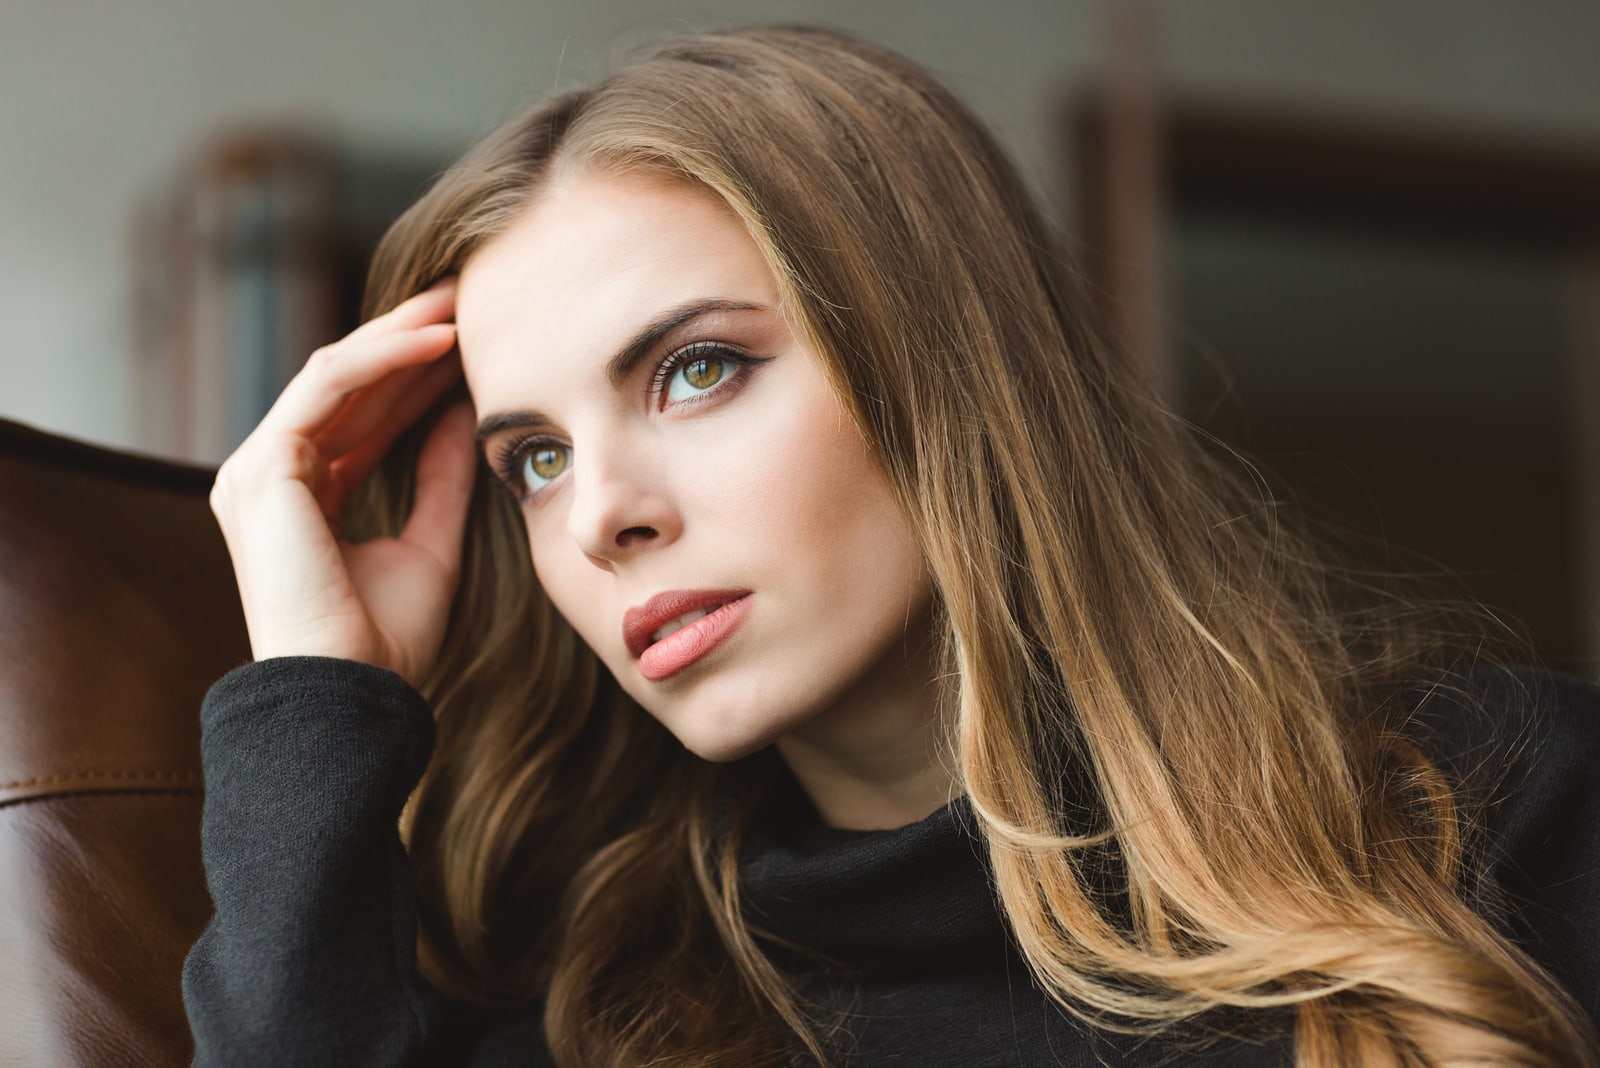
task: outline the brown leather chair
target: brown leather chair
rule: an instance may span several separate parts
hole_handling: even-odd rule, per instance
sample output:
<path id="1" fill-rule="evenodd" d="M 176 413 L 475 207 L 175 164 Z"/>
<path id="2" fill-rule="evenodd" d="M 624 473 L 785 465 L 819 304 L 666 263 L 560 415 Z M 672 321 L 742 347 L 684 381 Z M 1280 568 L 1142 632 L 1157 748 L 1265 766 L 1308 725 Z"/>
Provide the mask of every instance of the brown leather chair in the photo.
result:
<path id="1" fill-rule="evenodd" d="M 206 502 L 214 472 L 97 448 L 0 419 L 0 1065 L 57 1068 L 187 1064 L 192 1047 L 179 993 L 182 959 L 211 913 L 198 850 L 202 785 L 198 754 L 198 709 L 209 684 L 250 655 L 226 548 Z"/>

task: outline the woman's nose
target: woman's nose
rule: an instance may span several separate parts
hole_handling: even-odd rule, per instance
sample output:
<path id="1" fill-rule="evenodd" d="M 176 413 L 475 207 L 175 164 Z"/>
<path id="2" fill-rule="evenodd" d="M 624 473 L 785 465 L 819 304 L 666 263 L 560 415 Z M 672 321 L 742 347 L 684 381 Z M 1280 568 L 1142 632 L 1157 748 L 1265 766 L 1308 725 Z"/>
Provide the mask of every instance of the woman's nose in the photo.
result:
<path id="1" fill-rule="evenodd" d="M 568 531 L 579 548 L 596 563 L 609 564 L 652 545 L 664 544 L 677 535 L 678 523 L 662 480 L 654 475 L 650 458 L 637 450 L 592 445 L 574 452 L 572 499 L 567 518 Z"/>

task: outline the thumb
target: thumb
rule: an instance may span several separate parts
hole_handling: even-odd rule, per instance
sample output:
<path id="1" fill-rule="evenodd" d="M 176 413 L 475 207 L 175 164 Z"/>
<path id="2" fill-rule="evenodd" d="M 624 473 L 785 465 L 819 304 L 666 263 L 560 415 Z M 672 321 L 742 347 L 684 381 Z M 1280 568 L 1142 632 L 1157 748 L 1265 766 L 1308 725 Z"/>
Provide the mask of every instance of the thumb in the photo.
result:
<path id="1" fill-rule="evenodd" d="M 400 536 L 400 540 L 435 557 L 452 577 L 459 572 L 465 524 L 477 472 L 476 449 L 473 431 L 473 410 L 469 404 L 457 403 L 442 413 L 427 437 L 418 457 L 413 508 Z"/>

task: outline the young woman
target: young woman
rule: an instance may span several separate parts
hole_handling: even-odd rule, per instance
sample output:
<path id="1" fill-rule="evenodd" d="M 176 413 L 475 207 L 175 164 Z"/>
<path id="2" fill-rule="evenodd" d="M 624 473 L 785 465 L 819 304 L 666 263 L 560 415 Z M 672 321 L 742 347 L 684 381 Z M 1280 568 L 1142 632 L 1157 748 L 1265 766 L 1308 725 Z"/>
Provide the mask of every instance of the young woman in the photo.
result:
<path id="1" fill-rule="evenodd" d="M 1091 329 L 1069 273 L 1010 165 L 953 96 L 900 57 L 827 32 L 769 27 L 671 42 L 597 86 L 548 101 L 485 138 L 394 225 L 375 258 L 366 325 L 314 356 L 219 474 L 212 501 L 233 556 L 256 660 L 218 681 L 204 705 L 205 861 L 217 912 L 184 969 L 199 1064 L 868 1065 L 1594 1065 L 1600 973 L 1600 700 L 1576 679 L 1479 667 L 1450 651 L 1482 642 L 1442 616 L 1333 571 L 1232 460 L 1159 405 Z"/>

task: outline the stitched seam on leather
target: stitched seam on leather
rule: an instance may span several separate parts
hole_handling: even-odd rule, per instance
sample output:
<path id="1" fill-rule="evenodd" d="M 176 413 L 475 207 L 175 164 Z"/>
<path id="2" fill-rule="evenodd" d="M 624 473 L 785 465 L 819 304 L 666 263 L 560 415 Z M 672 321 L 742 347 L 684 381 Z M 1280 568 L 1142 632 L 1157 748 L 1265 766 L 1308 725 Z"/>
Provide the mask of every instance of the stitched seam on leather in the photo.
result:
<path id="1" fill-rule="evenodd" d="M 85 771 L 87 772 L 66 773 L 26 780 L 0 783 L 0 790 L 18 789 L 39 786 L 57 785 L 87 779 L 180 782 L 199 782 L 203 776 L 197 772 L 114 771 Z"/>
<path id="2" fill-rule="evenodd" d="M 106 788 L 66 792 L 32 794 L 8 799 L 0 798 L 0 815 L 10 809 L 32 804 L 74 802 L 84 799 L 101 798 L 127 799 L 135 796 L 144 797 L 164 796 L 204 798 L 204 791 L 198 787 L 168 787 L 153 786 L 149 787 Z"/>

